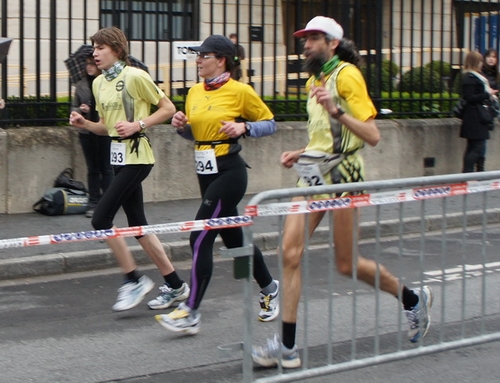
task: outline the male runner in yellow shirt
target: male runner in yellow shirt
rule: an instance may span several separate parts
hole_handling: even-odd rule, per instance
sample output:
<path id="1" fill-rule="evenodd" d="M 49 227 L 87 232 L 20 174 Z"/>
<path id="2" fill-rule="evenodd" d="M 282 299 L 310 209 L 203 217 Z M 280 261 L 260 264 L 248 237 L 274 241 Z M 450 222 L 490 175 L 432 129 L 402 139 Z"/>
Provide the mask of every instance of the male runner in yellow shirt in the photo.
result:
<path id="1" fill-rule="evenodd" d="M 343 39 L 343 29 L 334 19 L 321 16 L 317 16 L 308 23 L 305 29 L 295 32 L 293 36 L 304 39 L 305 69 L 312 75 L 307 84 L 309 88 L 307 109 L 309 117 L 308 126 L 309 141 L 306 147 L 295 151 L 284 152 L 281 157 L 282 164 L 288 168 L 295 166 L 300 176 L 299 186 L 359 182 L 364 180 L 363 162 L 358 150 L 366 143 L 375 146 L 381 137 L 375 122 L 376 110 L 368 94 L 365 82 L 359 69 L 345 60 L 355 61 L 359 56 L 351 41 Z M 297 368 L 302 364 L 295 343 L 297 312 L 301 289 L 301 279 L 300 260 L 304 251 L 306 214 L 286 216 L 283 238 L 283 260 L 284 266 L 282 286 L 283 315 L 282 337 L 276 335 L 261 347 L 254 347 L 252 354 L 255 362 L 266 367 L 281 364 L 283 368 Z M 433 300 L 430 288 L 426 286 L 413 290 L 407 288 L 383 266 L 357 255 L 357 278 L 374 286 L 378 267 L 380 275 L 380 288 L 401 300 L 410 326 L 408 335 L 411 342 L 416 342 L 426 334 L 430 325 L 429 310 Z M 354 216 L 358 213 L 356 209 L 340 209 L 333 211 L 335 257 L 337 269 L 342 275 L 353 276 L 352 259 L 359 251 L 353 246 Z M 323 172 L 318 166 L 316 172 L 296 165 L 303 154 L 310 158 L 322 156 L 337 165 Z M 324 215 L 324 211 L 307 214 L 309 234 L 312 235 Z M 293 200 L 303 200 L 302 196 Z"/>

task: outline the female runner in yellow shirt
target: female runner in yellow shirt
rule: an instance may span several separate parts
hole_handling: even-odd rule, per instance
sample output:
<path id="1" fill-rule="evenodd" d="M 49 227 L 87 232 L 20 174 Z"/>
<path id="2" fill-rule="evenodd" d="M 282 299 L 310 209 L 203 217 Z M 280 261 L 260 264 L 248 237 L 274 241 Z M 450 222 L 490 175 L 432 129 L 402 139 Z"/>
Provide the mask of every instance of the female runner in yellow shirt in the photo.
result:
<path id="1" fill-rule="evenodd" d="M 205 80 L 191 88 L 186 99 L 186 114 L 178 112 L 173 116 L 172 124 L 181 136 L 195 141 L 195 158 L 197 174 L 202 196 L 202 203 L 196 215 L 196 220 L 238 215 L 237 206 L 245 194 L 247 183 L 247 174 L 245 161 L 239 154 L 241 147 L 237 140 L 243 136 L 260 137 L 274 133 L 276 128 L 272 113 L 250 86 L 231 79 L 231 72 L 234 68 L 235 49 L 233 43 L 226 37 L 219 35 L 211 35 L 200 46 L 190 48 L 198 53 L 197 63 L 199 76 Z M 172 331 L 196 334 L 200 328 L 200 316 L 198 309 L 211 277 L 213 266 L 213 244 L 219 233 L 227 248 L 241 247 L 243 243 L 243 232 L 241 227 L 218 230 L 204 230 L 191 233 L 190 242 L 193 254 L 193 262 L 191 274 L 191 291 L 186 303 L 181 303 L 178 308 L 168 315 L 157 315 L 156 318 L 162 326 Z M 279 310 L 278 298 L 279 288 L 278 281 L 273 280 L 267 268 L 260 250 L 254 246 L 254 276 L 261 289 L 259 320 L 269 321 L 277 317 Z M 245 119 L 250 122 L 237 122 Z"/>

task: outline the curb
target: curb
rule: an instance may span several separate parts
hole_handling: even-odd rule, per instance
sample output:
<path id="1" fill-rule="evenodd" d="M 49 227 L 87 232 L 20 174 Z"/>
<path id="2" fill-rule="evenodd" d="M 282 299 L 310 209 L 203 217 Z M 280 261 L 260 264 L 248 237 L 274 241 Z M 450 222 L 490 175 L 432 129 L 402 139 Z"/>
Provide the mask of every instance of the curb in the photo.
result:
<path id="1" fill-rule="evenodd" d="M 0 281 L 15 279 L 74 273 L 77 272 L 99 270 L 119 267 L 109 249 L 105 249 L 51 254 L 0 260 Z M 392 237 L 402 235 L 441 231 L 444 223 L 441 215 L 424 217 L 424 222 L 418 217 L 410 217 L 403 220 L 402 227 L 398 219 L 380 221 L 378 225 L 376 221 L 364 222 L 360 223 L 360 240 L 366 240 L 381 237 Z M 483 211 L 478 211 L 467 212 L 466 222 L 464 222 L 462 213 L 451 213 L 446 216 L 446 229 L 469 227 L 477 227 L 483 224 Z M 191 252 L 188 240 L 175 242 L 163 243 L 166 253 L 173 262 L 191 260 Z M 278 232 L 253 234 L 255 244 L 263 251 L 271 251 L 277 249 L 280 236 Z M 330 241 L 329 228 L 321 225 L 309 241 L 309 245 L 326 245 Z M 152 263 L 140 246 L 131 246 L 132 253 L 138 265 L 151 265 Z M 500 209 L 486 210 L 486 224 L 500 224 Z M 223 244 L 219 237 L 215 243 L 215 256 L 219 255 L 218 250 Z"/>

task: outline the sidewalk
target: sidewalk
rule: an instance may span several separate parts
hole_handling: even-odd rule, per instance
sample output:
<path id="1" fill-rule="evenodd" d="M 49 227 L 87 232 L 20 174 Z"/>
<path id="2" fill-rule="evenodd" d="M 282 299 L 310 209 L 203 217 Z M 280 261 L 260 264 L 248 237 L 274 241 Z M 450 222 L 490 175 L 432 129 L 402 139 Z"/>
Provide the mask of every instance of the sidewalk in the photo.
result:
<path id="1" fill-rule="evenodd" d="M 104 241 L 90 241 L 16 248 L 0 249 L 0 280 L 66 273 L 116 267 L 116 263 Z M 83 215 L 73 215 L 49 217 L 34 212 L 24 214 L 0 215 L 0 239 L 9 239 L 22 237 L 85 231 L 92 230 L 90 220 Z M 170 223 L 193 220 L 200 203 L 199 199 L 146 203 L 146 215 L 150 224 Z M 419 233 L 423 205 L 425 210 L 426 230 L 440 230 L 443 198 L 426 200 L 424 205 L 420 202 L 408 202 L 403 205 L 403 220 L 414 223 L 405 225 L 405 230 Z M 279 217 L 256 217 L 251 228 L 257 245 L 263 250 L 275 250 L 278 245 Z M 189 245 L 189 232 L 160 235 L 160 239 L 164 244 L 167 252 L 174 262 L 178 260 L 189 260 L 191 256 Z M 380 236 L 397 235 L 400 209 L 398 204 L 379 206 Z M 376 234 L 376 207 L 362 208 L 361 221 L 361 238 L 373 238 Z M 481 216 L 473 211 L 482 211 L 484 203 L 483 193 L 467 195 L 467 205 L 468 225 L 481 224 Z M 495 208 L 500 206 L 500 192 L 489 192 L 486 207 L 489 212 L 489 223 L 500 223 L 500 215 Z M 448 218 L 454 215 L 462 216 L 463 208 L 463 197 L 448 197 L 446 205 Z M 133 237 L 127 239 L 139 264 L 151 263 Z M 328 222 L 326 218 L 310 243 L 324 243 L 328 240 L 327 229 Z M 124 227 L 129 226 L 121 209 L 115 220 L 116 227 Z M 461 220 L 452 220 L 447 221 L 448 228 L 461 226 Z M 244 211 L 244 207 L 251 196 L 244 197 L 239 209 L 241 215 Z M 221 246 L 220 242 L 215 245 L 216 250 Z"/>

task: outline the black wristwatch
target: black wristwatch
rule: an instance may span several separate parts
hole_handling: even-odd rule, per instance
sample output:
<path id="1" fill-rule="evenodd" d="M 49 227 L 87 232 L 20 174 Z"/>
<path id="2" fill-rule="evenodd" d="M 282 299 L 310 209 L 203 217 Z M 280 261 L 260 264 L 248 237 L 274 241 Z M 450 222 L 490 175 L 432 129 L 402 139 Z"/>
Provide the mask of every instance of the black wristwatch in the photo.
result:
<path id="1" fill-rule="evenodd" d="M 250 136 L 250 125 L 247 123 L 245 123 L 245 136 Z"/>
<path id="2" fill-rule="evenodd" d="M 332 114 L 331 113 L 331 117 L 335 119 L 339 119 L 344 113 L 345 115 L 345 111 L 342 108 L 338 107 L 338 109 L 336 113 Z"/>

